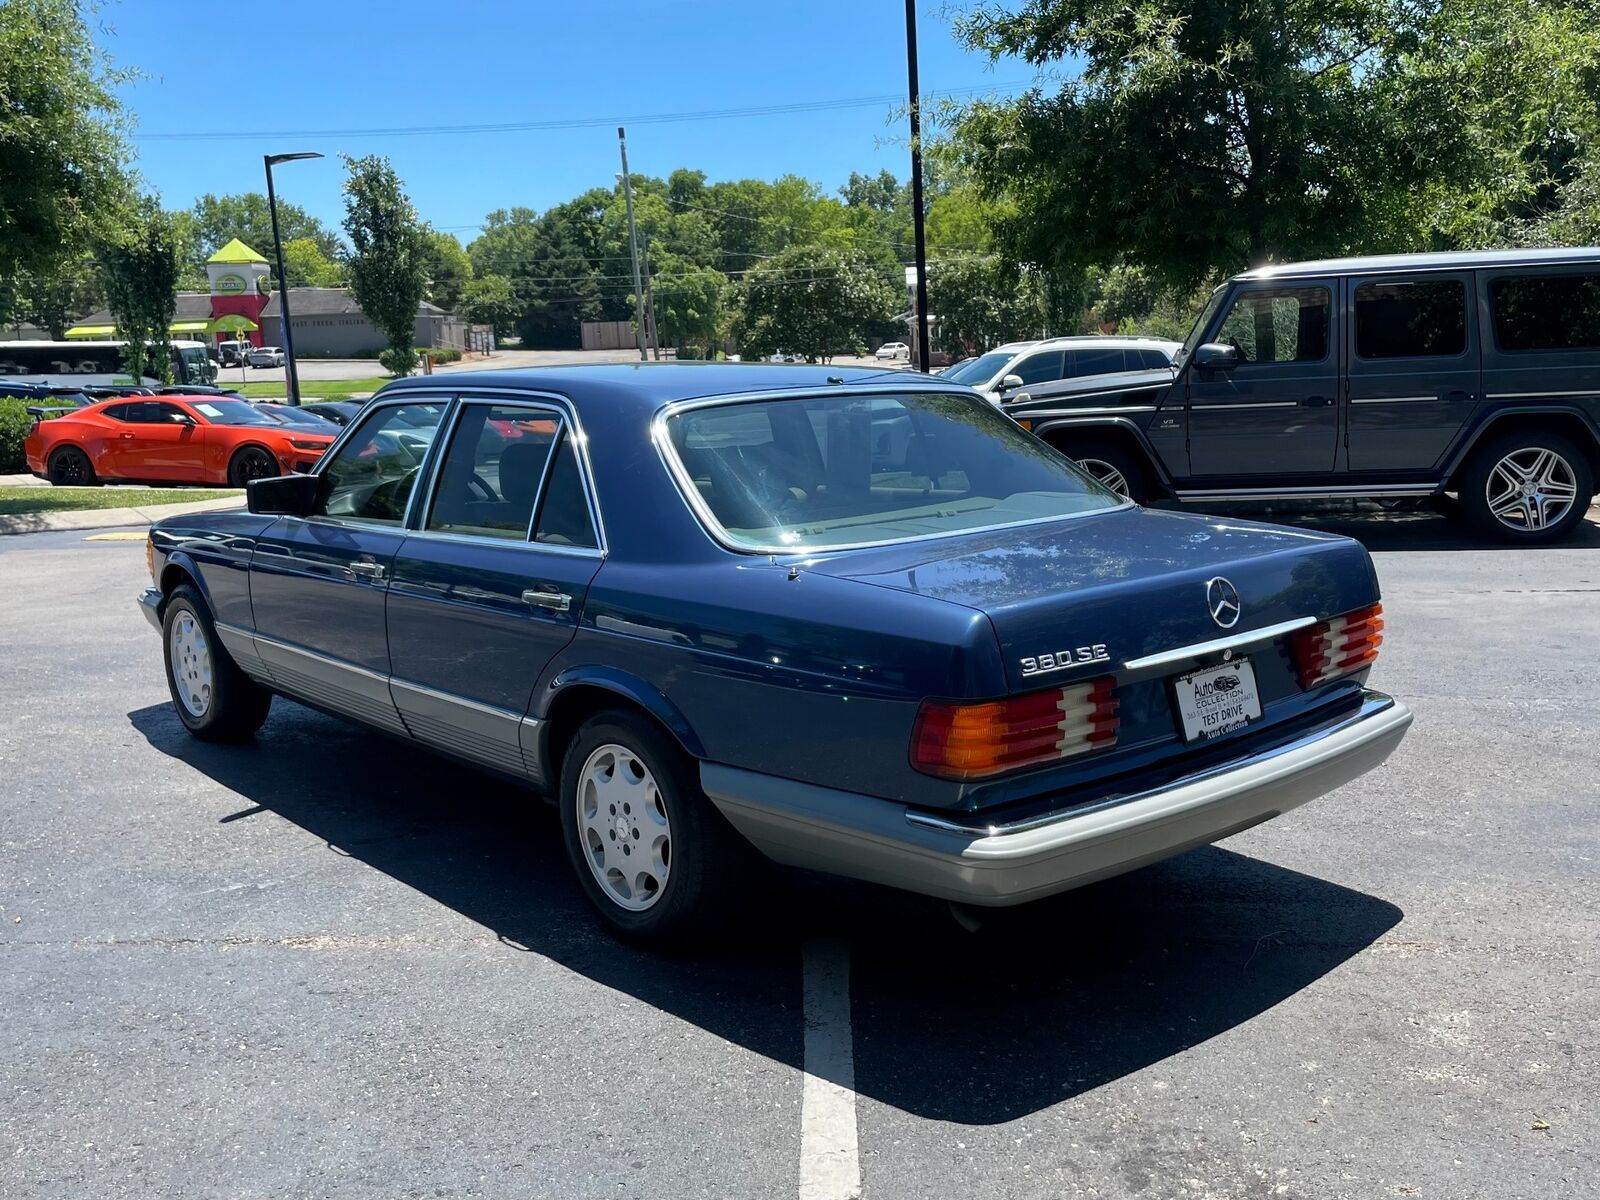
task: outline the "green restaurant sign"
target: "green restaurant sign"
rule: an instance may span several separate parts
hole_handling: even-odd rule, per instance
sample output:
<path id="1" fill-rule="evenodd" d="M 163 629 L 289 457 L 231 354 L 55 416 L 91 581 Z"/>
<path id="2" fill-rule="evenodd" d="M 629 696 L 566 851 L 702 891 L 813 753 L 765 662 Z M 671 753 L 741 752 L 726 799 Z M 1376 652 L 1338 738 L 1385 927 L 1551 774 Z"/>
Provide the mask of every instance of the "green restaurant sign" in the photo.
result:
<path id="1" fill-rule="evenodd" d="M 235 273 L 226 273 L 217 276 L 214 283 L 214 293 L 224 295 L 234 295 L 243 294 L 247 289 L 247 282 L 243 276 Z"/>

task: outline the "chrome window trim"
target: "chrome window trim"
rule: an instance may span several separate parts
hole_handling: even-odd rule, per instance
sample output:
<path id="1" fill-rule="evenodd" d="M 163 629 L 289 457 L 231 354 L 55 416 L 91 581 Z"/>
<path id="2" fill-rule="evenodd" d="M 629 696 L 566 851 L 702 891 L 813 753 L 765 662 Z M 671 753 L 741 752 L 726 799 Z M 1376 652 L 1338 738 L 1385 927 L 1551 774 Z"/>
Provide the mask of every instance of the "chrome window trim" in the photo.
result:
<path id="1" fill-rule="evenodd" d="M 457 397 L 451 388 L 442 392 L 419 390 L 415 393 L 405 392 L 386 397 L 380 394 L 368 400 L 325 449 L 308 474 L 319 479 L 347 441 L 380 410 L 407 404 L 424 403 L 441 403 L 446 407 L 439 420 L 442 429 L 449 420 Z M 375 520 L 315 514 L 299 519 L 304 521 L 319 520 L 354 528 L 399 529 L 402 533 L 409 532 L 414 506 L 417 502 L 417 488 L 408 498 L 406 510 L 398 526 Z M 429 449 L 418 469 L 423 473 L 426 485 L 435 451 L 434 443 L 430 443 Z"/>
<path id="2" fill-rule="evenodd" d="M 406 537 L 421 539 L 522 550 L 536 550 L 576 557 L 600 558 L 605 556 L 603 551 L 587 547 L 572 547 L 515 539 L 504 539 L 468 534 L 427 530 L 405 530 Z"/>
<path id="3" fill-rule="evenodd" d="M 1122 665 L 1123 669 L 1133 671 L 1167 666 L 1210 654 L 1266 642 L 1317 623 L 1316 617 L 1305 616 L 1237 634 L 1191 644 L 1124 661 Z"/>
<path id="4" fill-rule="evenodd" d="M 735 393 L 673 401 L 658 410 L 651 422 L 651 441 L 682 499 L 709 538 L 728 551 L 750 556 L 801 556 L 916 543 L 1088 517 L 1135 507 L 1131 500 L 1099 509 L 906 537 L 817 547 L 791 546 L 751 547 L 732 538 L 703 500 L 671 444 L 667 423 L 671 418 L 696 409 L 777 400 L 864 395 L 939 394 L 966 397 L 993 409 L 993 405 L 973 388 L 927 381 L 914 386 L 876 384 L 863 388 L 858 381 L 823 387 Z"/>

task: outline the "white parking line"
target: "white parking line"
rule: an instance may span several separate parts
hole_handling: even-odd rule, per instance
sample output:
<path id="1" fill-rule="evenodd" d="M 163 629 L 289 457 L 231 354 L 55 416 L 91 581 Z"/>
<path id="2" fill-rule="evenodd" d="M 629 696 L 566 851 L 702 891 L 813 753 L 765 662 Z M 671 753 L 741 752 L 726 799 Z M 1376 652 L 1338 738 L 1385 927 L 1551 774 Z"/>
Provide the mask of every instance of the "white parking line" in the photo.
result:
<path id="1" fill-rule="evenodd" d="M 799 1192 L 800 1200 L 854 1200 L 861 1195 L 849 988 L 849 944 L 840 938 L 808 941 L 803 948 L 804 1066 Z"/>

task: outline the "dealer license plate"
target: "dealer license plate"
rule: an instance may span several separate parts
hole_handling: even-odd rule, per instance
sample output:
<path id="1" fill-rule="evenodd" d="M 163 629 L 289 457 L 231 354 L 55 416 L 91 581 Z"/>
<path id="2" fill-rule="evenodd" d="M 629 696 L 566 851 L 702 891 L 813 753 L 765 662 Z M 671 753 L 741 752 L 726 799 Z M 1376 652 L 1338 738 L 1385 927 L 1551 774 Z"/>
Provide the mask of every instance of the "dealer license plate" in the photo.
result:
<path id="1" fill-rule="evenodd" d="M 1252 666 L 1245 658 L 1212 668 L 1173 679 L 1175 698 L 1186 741 L 1206 740 L 1246 725 L 1261 716 L 1261 705 Z"/>

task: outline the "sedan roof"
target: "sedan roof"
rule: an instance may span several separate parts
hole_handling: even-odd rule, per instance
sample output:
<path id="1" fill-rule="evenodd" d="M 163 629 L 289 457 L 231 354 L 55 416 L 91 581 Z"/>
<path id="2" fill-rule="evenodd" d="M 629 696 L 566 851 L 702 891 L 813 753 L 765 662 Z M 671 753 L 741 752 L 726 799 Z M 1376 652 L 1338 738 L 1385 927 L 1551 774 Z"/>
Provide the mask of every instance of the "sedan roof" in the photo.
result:
<path id="1" fill-rule="evenodd" d="M 415 376 L 388 382 L 378 395 L 388 398 L 402 391 L 467 391 L 473 389 L 522 389 L 560 394 L 580 404 L 592 401 L 654 409 L 679 400 L 754 393 L 864 386 L 902 390 L 919 385 L 947 389 L 954 385 L 936 377 L 899 369 L 771 364 L 641 363 L 633 364 L 592 364 L 449 373 L 443 376 Z"/>

